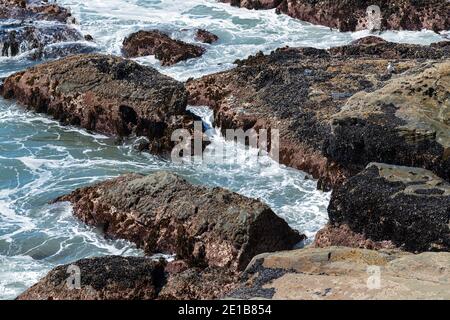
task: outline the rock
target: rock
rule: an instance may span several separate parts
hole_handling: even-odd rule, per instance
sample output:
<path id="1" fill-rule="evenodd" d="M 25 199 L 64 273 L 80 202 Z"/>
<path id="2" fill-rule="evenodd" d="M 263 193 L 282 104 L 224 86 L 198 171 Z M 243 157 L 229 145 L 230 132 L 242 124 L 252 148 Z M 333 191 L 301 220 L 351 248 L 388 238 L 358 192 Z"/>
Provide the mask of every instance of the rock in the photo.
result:
<path id="1" fill-rule="evenodd" d="M 196 35 L 195 40 L 198 41 L 205 43 L 211 44 L 219 40 L 219 37 L 216 35 L 206 30 L 202 29 L 198 29 L 196 33 Z"/>
<path id="2" fill-rule="evenodd" d="M 143 300 L 156 299 L 160 290 L 166 279 L 164 273 L 164 263 L 147 258 L 135 257 L 129 257 L 109 256 L 109 257 L 85 259 L 77 261 L 70 265 L 59 266 L 48 273 L 46 277 L 18 297 L 17 300 Z M 79 288 L 68 285 L 68 279 L 75 278 L 75 276 L 71 277 L 72 270 L 77 270 L 73 267 L 79 268 L 80 273 L 81 287 Z"/>
<path id="3" fill-rule="evenodd" d="M 24 20 L 28 19 L 33 20 L 42 20 L 57 21 L 65 23 L 70 22 L 74 22 L 74 19 L 71 14 L 70 11 L 56 4 L 49 4 L 39 0 L 0 0 L 0 19 L 11 19 Z"/>
<path id="4" fill-rule="evenodd" d="M 74 215 L 89 225 L 100 227 L 107 236 L 129 240 L 149 254 L 163 252 L 177 255 L 178 259 L 185 260 L 191 267 L 224 267 L 230 271 L 243 270 L 254 255 L 264 252 L 290 249 L 305 238 L 294 231 L 266 205 L 258 201 L 247 198 L 220 188 L 209 188 L 192 185 L 176 175 L 165 172 L 159 172 L 148 176 L 130 174 L 86 188 L 79 189 L 69 195 L 60 198 L 56 201 L 70 201 L 74 207 Z"/>
<path id="5" fill-rule="evenodd" d="M 90 34 L 86 34 L 85 36 L 84 34 L 84 38 L 86 41 L 90 41 L 90 42 L 94 41 L 94 39 Z"/>
<path id="6" fill-rule="evenodd" d="M 352 149 L 336 146 L 336 136 L 340 131 L 335 132 L 337 121 L 331 127 L 331 122 L 346 104 L 350 97 L 359 92 L 363 96 L 385 86 L 392 77 L 392 82 L 400 85 L 403 72 L 410 70 L 421 70 L 430 64 L 422 62 L 426 59 L 448 58 L 447 44 L 426 47 L 414 45 L 387 43 L 382 39 L 371 37 L 347 46 L 326 51 L 312 48 L 287 48 L 279 49 L 269 55 L 258 54 L 243 61 L 237 61 L 238 66 L 231 70 L 188 81 L 186 87 L 189 92 L 189 103 L 193 105 L 210 105 L 214 110 L 215 124 L 222 128 L 224 134 L 227 129 L 278 129 L 280 133 L 280 163 L 308 172 L 319 181 L 320 188 L 327 189 L 340 185 L 346 178 L 355 174 L 364 168 L 368 163 L 348 163 L 346 154 Z M 421 150 L 422 155 L 410 153 L 410 162 L 420 163 L 416 158 L 423 157 L 423 151 L 437 156 L 443 154 L 433 151 L 434 146 L 430 145 L 428 149 L 424 146 Z M 380 133 L 378 137 L 383 139 L 383 145 L 394 146 L 394 141 Z M 397 75 L 386 73 L 389 63 L 394 63 Z M 417 91 L 411 94 L 411 99 L 422 99 L 423 95 Z M 440 100 L 445 94 L 442 85 L 437 87 Z M 430 83 L 439 74 L 435 72 L 430 75 Z M 363 140 L 362 132 L 354 135 Z M 359 128 L 352 128 L 352 132 L 356 132 Z M 445 162 L 440 160 L 443 169 Z M 414 59 L 419 55 L 422 59 Z"/>
<path id="7" fill-rule="evenodd" d="M 90 54 L 94 53 L 98 51 L 98 47 L 93 45 L 81 42 L 66 42 L 62 43 L 57 43 L 48 45 L 38 50 L 34 51 L 30 53 L 30 59 L 59 59 L 71 55 L 86 54 Z"/>
<path id="8" fill-rule="evenodd" d="M 450 5 L 448 1 L 444 0 L 419 1 L 413 0 L 341 0 L 337 1 L 321 0 L 219 0 L 222 2 L 230 3 L 235 6 L 251 9 L 271 9 L 276 8 L 278 13 L 283 13 L 295 18 L 312 23 L 326 26 L 338 29 L 343 32 L 350 31 L 357 31 L 370 29 L 370 25 L 369 16 L 373 17 L 380 21 L 381 30 L 412 30 L 419 31 L 423 29 L 428 29 L 437 32 L 450 29 L 450 21 L 448 18 L 450 11 Z M 378 15 L 376 8 L 369 10 L 372 5 L 377 5 L 382 12 Z"/>
<path id="9" fill-rule="evenodd" d="M 48 113 L 65 124 L 75 125 L 107 135 L 124 137 L 129 135 L 144 136 L 150 140 L 149 150 L 154 153 L 167 154 L 171 152 L 175 144 L 170 137 L 176 129 L 185 128 L 192 129 L 194 119 L 191 114 L 186 112 L 187 94 L 182 84 L 167 76 L 161 74 L 151 67 L 142 66 L 135 62 L 112 56 L 94 54 L 90 55 L 75 55 L 56 61 L 39 65 L 22 72 L 17 73 L 5 79 L 1 94 L 8 99 L 16 99 L 22 104 L 38 112 Z"/>
<path id="10" fill-rule="evenodd" d="M 450 182 L 450 102 L 449 98 L 450 70 L 450 59 L 441 62 L 430 62 L 410 70 L 405 74 L 389 81 L 381 88 L 372 92 L 361 92 L 350 98 L 340 112 L 332 117 L 332 133 L 325 145 L 325 152 L 329 158 L 338 163 L 351 167 L 361 169 L 371 162 L 379 162 L 426 168 Z"/>
<path id="11" fill-rule="evenodd" d="M 354 232 L 362 234 L 367 238 L 374 241 L 390 241 L 398 247 L 412 252 L 433 251 L 449 251 L 450 247 L 450 184 L 428 171 L 423 169 L 396 166 L 375 163 L 369 165 L 366 170 L 346 181 L 341 188 L 336 189 L 333 193 L 328 211 L 331 225 L 346 225 Z M 330 244 L 335 245 L 331 238 Z"/>
<path id="12" fill-rule="evenodd" d="M 232 298 L 248 299 L 329 300 L 371 300 L 375 299 L 388 300 L 413 299 L 450 299 L 450 253 L 424 253 L 417 255 L 404 253 L 392 250 L 376 251 L 339 247 L 329 248 L 310 248 L 299 250 L 280 252 L 256 256 L 250 264 L 240 287 L 228 296 Z"/>
<path id="13" fill-rule="evenodd" d="M 123 43 L 123 52 L 126 57 L 137 57 L 150 55 L 154 55 L 159 60 L 163 66 L 167 66 L 175 64 L 181 61 L 199 57 L 203 55 L 205 49 L 197 45 L 189 44 L 179 40 L 174 40 L 165 34 L 156 30 L 151 31 L 140 31 L 132 34 L 125 39 Z"/>

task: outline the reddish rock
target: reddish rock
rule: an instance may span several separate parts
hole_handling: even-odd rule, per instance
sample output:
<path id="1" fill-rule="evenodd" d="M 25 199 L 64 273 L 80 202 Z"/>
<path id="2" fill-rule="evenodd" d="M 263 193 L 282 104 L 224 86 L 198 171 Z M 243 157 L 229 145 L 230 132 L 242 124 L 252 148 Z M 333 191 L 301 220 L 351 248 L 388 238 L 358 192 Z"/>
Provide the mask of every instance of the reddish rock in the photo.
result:
<path id="1" fill-rule="evenodd" d="M 132 134 L 146 137 L 150 140 L 148 148 L 151 152 L 166 154 L 170 153 L 175 144 L 171 139 L 173 131 L 180 128 L 192 129 L 194 118 L 190 113 L 186 112 L 187 94 L 182 84 L 150 67 L 146 67 L 132 61 L 112 56 L 94 55 L 78 55 L 48 63 L 42 64 L 11 76 L 5 80 L 1 93 L 6 99 L 16 99 L 22 104 L 38 112 L 48 113 L 65 124 L 77 125 L 86 129 L 113 136 L 127 136 Z"/>
<path id="2" fill-rule="evenodd" d="M 140 31 L 132 34 L 125 39 L 123 43 L 123 52 L 126 57 L 137 57 L 150 55 L 154 55 L 161 63 L 164 66 L 172 65 L 185 60 L 202 56 L 205 51 L 205 49 L 199 46 L 172 39 L 165 34 L 159 31 L 154 30 L 152 31 Z"/>
<path id="3" fill-rule="evenodd" d="M 146 176 L 133 174 L 127 175 L 86 188 L 80 189 L 67 196 L 62 197 L 57 201 L 70 201 L 74 207 L 74 215 L 89 225 L 100 227 L 107 236 L 124 239 L 134 242 L 148 254 L 161 252 L 165 253 L 176 254 L 178 259 L 185 260 L 190 266 L 203 268 L 208 267 L 226 268 L 231 271 L 243 270 L 254 255 L 264 252 L 289 249 L 305 238 L 292 229 L 267 206 L 256 200 L 250 199 L 220 188 L 209 188 L 192 185 L 174 174 L 161 172 Z"/>
<path id="4" fill-rule="evenodd" d="M 202 29 L 198 29 L 196 33 L 196 35 L 195 40 L 198 41 L 205 43 L 211 44 L 217 41 L 218 41 L 219 37 L 216 35 L 206 30 Z"/>
<path id="5" fill-rule="evenodd" d="M 193 105 L 210 105 L 214 110 L 214 122 L 225 134 L 226 129 L 278 129 L 280 133 L 280 163 L 311 173 L 315 179 L 319 179 L 319 187 L 326 189 L 341 185 L 346 178 L 359 172 L 371 161 L 383 162 L 389 160 L 388 153 L 370 152 L 380 158 L 357 158 L 361 150 L 353 150 L 352 146 L 361 146 L 363 151 L 366 144 L 361 145 L 356 143 L 358 138 L 372 139 L 379 146 L 391 146 L 395 148 L 403 144 L 407 149 L 405 138 L 401 141 L 389 139 L 380 131 L 377 135 L 350 134 L 370 127 L 352 127 L 352 130 L 335 130 L 339 124 L 350 124 L 359 122 L 333 120 L 354 94 L 373 91 L 386 85 L 392 77 L 402 77 L 388 72 L 389 63 L 395 65 L 395 74 L 414 69 L 418 74 L 430 64 L 422 65 L 423 59 L 443 59 L 449 56 L 448 43 L 432 46 L 424 46 L 389 43 L 374 37 L 370 37 L 340 48 L 333 48 L 328 51 L 311 48 L 289 48 L 279 49 L 269 55 L 258 54 L 243 61 L 237 61 L 238 66 L 234 69 L 193 80 L 187 82 L 186 87 L 189 92 L 189 103 Z M 431 170 L 433 160 L 436 173 L 445 175 L 446 158 L 442 157 L 444 148 L 436 147 L 432 140 L 429 144 L 423 143 L 419 150 L 414 144 L 408 149 L 408 155 L 401 158 L 402 164 L 414 166 L 422 158 L 430 156 L 427 162 Z M 428 99 L 434 106 L 445 91 L 439 84 L 435 92 L 439 94 Z M 386 108 L 386 116 L 394 128 L 399 119 Z M 423 99 L 422 95 L 417 90 L 411 97 Z M 430 83 L 439 77 L 437 73 L 428 78 Z M 421 127 L 428 121 L 421 116 Z M 404 92 L 405 97 L 409 91 L 400 89 L 395 92 Z M 363 111 L 357 116 L 363 118 Z M 355 160 L 347 161 L 353 155 Z"/>
<path id="6" fill-rule="evenodd" d="M 70 11 L 56 4 L 49 4 L 39 0 L 0 0 L 0 19 L 12 19 L 23 20 L 27 19 L 56 21 L 63 22 L 74 22 L 74 19 L 71 14 Z"/>
<path id="7" fill-rule="evenodd" d="M 367 29 L 369 24 L 367 10 L 369 6 L 375 5 L 379 6 L 381 13 L 381 30 L 412 30 L 419 31 L 423 29 L 435 30 L 436 32 L 450 29 L 450 3 L 445 0 L 342 0 L 335 1 L 321 0 L 222 0 L 220 2 L 225 2 L 235 6 L 251 9 L 271 9 L 276 8 L 277 12 L 286 14 L 294 18 L 316 24 L 338 29 L 341 31 L 357 31 Z"/>

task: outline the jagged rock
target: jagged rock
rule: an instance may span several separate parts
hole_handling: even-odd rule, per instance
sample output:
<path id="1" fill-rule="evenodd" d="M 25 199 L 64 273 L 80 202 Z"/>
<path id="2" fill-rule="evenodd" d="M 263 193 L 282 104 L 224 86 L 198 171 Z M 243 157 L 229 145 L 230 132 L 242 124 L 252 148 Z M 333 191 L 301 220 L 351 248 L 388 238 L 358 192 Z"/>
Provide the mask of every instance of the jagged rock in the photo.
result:
<path id="1" fill-rule="evenodd" d="M 161 63 L 164 66 L 172 65 L 184 60 L 200 57 L 204 53 L 205 49 L 199 46 L 172 39 L 168 35 L 156 30 L 151 31 L 140 31 L 132 34 L 125 39 L 123 43 L 123 52 L 126 57 L 137 57 L 150 55 L 154 55 Z"/>
<path id="2" fill-rule="evenodd" d="M 206 30 L 202 29 L 198 29 L 196 33 L 196 35 L 195 40 L 198 41 L 205 43 L 211 44 L 219 40 L 219 37 L 216 35 Z"/>
<path id="3" fill-rule="evenodd" d="M 276 8 L 278 13 L 283 13 L 295 18 L 315 24 L 323 25 L 343 31 L 356 31 L 368 29 L 369 25 L 369 16 L 377 17 L 376 9 L 368 7 L 376 5 L 380 8 L 381 12 L 379 16 L 381 24 L 381 30 L 412 30 L 419 31 L 423 29 L 428 29 L 436 32 L 450 29 L 450 21 L 448 18 L 450 14 L 450 5 L 448 1 L 444 0 L 342 0 L 335 1 L 323 0 L 219 0 L 235 6 L 251 9 L 271 9 Z"/>
<path id="4" fill-rule="evenodd" d="M 369 165 L 366 170 L 348 180 L 339 188 L 334 191 L 332 197 L 328 211 L 332 227 L 346 225 L 354 232 L 361 234 L 366 238 L 375 241 L 389 241 L 402 249 L 414 252 L 428 251 L 432 250 L 449 251 L 450 247 L 450 184 L 428 171 L 423 169 L 395 166 L 375 163 Z M 332 245 L 336 245 L 332 238 L 328 241 Z M 354 245 L 359 246 L 358 241 Z"/>
<path id="5" fill-rule="evenodd" d="M 70 201 L 74 206 L 74 215 L 89 225 L 102 228 L 107 236 L 124 239 L 134 242 L 147 253 L 156 253 L 160 252 L 176 254 L 178 259 L 184 260 L 194 267 L 223 267 L 230 271 L 243 270 L 254 255 L 264 252 L 289 249 L 305 238 L 293 230 L 266 205 L 256 201 L 220 188 L 209 188 L 192 185 L 176 175 L 165 172 L 159 172 L 148 176 L 130 174 L 86 188 L 80 189 L 67 196 L 62 197 L 57 201 Z"/>
<path id="6" fill-rule="evenodd" d="M 390 250 L 380 251 L 374 251 L 341 247 L 311 248 L 299 250 L 280 252 L 256 256 L 250 264 L 239 288 L 229 295 L 231 298 L 252 299 L 325 300 L 356 300 L 379 299 L 386 300 L 409 299 L 450 299 L 450 253 L 424 253 L 417 255 Z"/>
<path id="7" fill-rule="evenodd" d="M 35 0 L 0 0 L 0 19 L 12 19 L 23 20 L 27 19 L 57 21 L 65 23 L 70 22 L 75 22 L 69 10 L 56 4 L 45 3 L 45 1 Z"/>
<path id="8" fill-rule="evenodd" d="M 107 257 L 86 259 L 80 260 L 72 264 L 57 267 L 48 273 L 42 280 L 19 296 L 17 300 L 143 300 L 156 299 L 161 288 L 165 282 L 165 278 L 164 269 L 165 263 L 146 258 L 136 257 L 129 257 L 109 256 Z M 79 287 L 74 279 L 77 272 L 74 267 L 79 268 L 79 272 L 81 282 Z M 71 271 L 75 273 L 71 277 Z"/>
<path id="9" fill-rule="evenodd" d="M 367 163 L 348 163 L 347 158 L 361 150 L 357 149 L 348 155 L 352 141 L 348 142 L 348 148 L 339 147 L 342 140 L 349 141 L 336 128 L 340 122 L 334 121 L 334 127 L 331 124 L 333 117 L 338 114 L 352 96 L 359 92 L 358 96 L 370 96 L 372 92 L 385 86 L 401 85 L 403 77 L 402 73 L 409 70 L 413 73 L 435 64 L 422 62 L 426 59 L 448 58 L 448 42 L 429 47 L 414 45 L 387 43 L 379 38 L 371 37 L 356 42 L 352 45 L 327 51 L 311 48 L 287 48 L 279 49 L 269 55 L 258 54 L 243 61 L 237 61 L 238 67 L 229 71 L 219 73 L 188 81 L 186 87 L 189 92 L 189 103 L 193 105 L 208 105 L 214 108 L 215 124 L 224 130 L 237 128 L 248 129 L 278 129 L 280 133 L 280 163 L 308 172 L 320 181 L 320 188 L 325 189 L 339 185 L 348 177 L 362 170 Z M 432 161 L 436 161 L 443 150 L 430 144 L 428 148 L 424 143 L 420 153 L 411 151 L 408 155 L 410 163 L 420 163 L 420 159 L 432 155 Z M 393 147 L 399 138 L 394 140 L 380 132 L 378 136 L 365 137 L 355 125 L 349 133 L 355 132 L 355 139 L 381 139 L 384 146 Z M 436 101 L 446 95 L 442 85 L 433 85 L 436 91 L 429 101 Z M 409 101 L 426 98 L 423 94 L 418 91 L 410 93 Z M 445 157 L 434 166 L 445 172 Z M 436 72 L 425 71 L 430 74 L 428 82 L 432 82 L 434 77 L 440 75 Z M 389 64 L 395 65 L 395 72 L 388 73 Z M 445 117 L 446 108 L 442 106 L 441 117 Z M 368 159 L 383 162 L 389 159 Z M 428 121 L 423 119 L 420 126 Z M 392 85 L 387 81 L 392 78 Z M 393 97 L 401 95 L 396 92 Z M 413 110 L 421 110 L 418 106 Z M 415 59 L 418 55 L 422 59 Z"/>
<path id="10" fill-rule="evenodd" d="M 430 62 L 411 70 L 407 73 L 386 83 L 382 88 L 371 92 L 361 92 L 350 98 L 340 112 L 332 117 L 332 132 L 325 146 L 325 153 L 336 162 L 351 167 L 361 169 L 370 162 L 379 162 L 422 167 L 430 170 L 450 182 L 450 104 L 449 95 L 450 73 L 450 60 L 446 58 L 444 62 Z"/>
<path id="11" fill-rule="evenodd" d="M 92 54 L 93 55 L 75 55 L 56 61 L 39 65 L 22 72 L 17 73 L 5 79 L 1 94 L 8 99 L 16 99 L 21 103 L 38 112 L 48 113 L 63 123 L 80 126 L 86 129 L 109 135 L 124 136 L 132 135 L 145 136 L 150 140 L 149 150 L 154 153 L 166 154 L 172 151 L 175 144 L 171 138 L 173 131 L 180 128 L 186 128 L 190 130 L 193 126 L 194 117 L 186 111 L 187 94 L 182 84 L 150 67 L 142 66 L 135 62 L 112 56 Z"/>

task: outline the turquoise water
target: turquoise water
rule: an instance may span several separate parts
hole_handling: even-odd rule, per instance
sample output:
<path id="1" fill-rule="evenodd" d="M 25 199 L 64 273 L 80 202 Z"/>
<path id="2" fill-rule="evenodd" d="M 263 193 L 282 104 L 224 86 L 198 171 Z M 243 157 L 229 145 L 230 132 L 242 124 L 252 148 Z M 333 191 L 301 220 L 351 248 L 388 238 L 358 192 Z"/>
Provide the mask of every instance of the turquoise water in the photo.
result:
<path id="1" fill-rule="evenodd" d="M 45 116 L 27 111 L 13 102 L 0 100 L 0 299 L 11 299 L 35 282 L 54 266 L 86 257 L 111 254 L 138 255 L 143 254 L 128 242 L 105 240 L 99 232 L 80 223 L 72 217 L 70 204 L 49 205 L 51 200 L 74 189 L 128 172 L 148 173 L 158 170 L 168 170 L 178 173 L 194 183 L 224 187 L 253 198 L 258 198 L 267 203 L 294 228 L 312 237 L 327 221 L 326 209 L 330 195 L 316 190 L 316 182 L 307 178 L 304 173 L 278 165 L 266 157 L 257 163 L 247 154 L 253 151 L 226 142 L 216 133 L 212 138 L 213 142 L 206 151 L 212 158 L 216 149 L 236 149 L 236 156 L 223 164 L 189 164 L 177 165 L 153 155 L 136 153 L 132 146 L 133 140 L 118 144 L 112 139 L 71 127 L 64 127 Z M 154 66 L 162 72 L 181 80 L 231 68 L 234 61 L 260 51 L 268 52 L 280 46 L 313 46 L 321 48 L 345 44 L 367 33 L 341 33 L 277 15 L 272 11 L 252 11 L 239 9 L 211 1 L 164 1 L 112 0 L 102 1 L 62 0 L 62 4 L 70 8 L 80 22 L 79 30 L 93 36 L 99 49 L 104 53 L 120 54 L 120 45 L 126 35 L 142 28 L 156 28 L 170 33 L 173 37 L 192 42 L 196 27 L 205 28 L 219 35 L 221 39 L 217 44 L 207 46 L 208 51 L 203 57 L 164 68 L 152 57 L 136 59 L 141 63 Z M 428 44 L 442 38 L 432 32 L 389 32 L 381 35 L 392 41 Z M 23 55 L 15 58 L 0 58 L 0 76 L 3 77 L 32 65 Z M 195 109 L 208 122 L 211 114 L 207 108 Z"/>

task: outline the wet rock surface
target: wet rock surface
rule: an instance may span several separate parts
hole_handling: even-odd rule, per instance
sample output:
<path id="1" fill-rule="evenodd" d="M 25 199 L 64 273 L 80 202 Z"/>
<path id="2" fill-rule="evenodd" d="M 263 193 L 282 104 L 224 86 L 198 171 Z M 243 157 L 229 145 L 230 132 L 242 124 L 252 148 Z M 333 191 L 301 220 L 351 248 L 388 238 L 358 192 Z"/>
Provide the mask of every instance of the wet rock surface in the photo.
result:
<path id="1" fill-rule="evenodd" d="M 198 29 L 196 33 L 195 40 L 198 41 L 205 43 L 211 44 L 218 41 L 219 39 L 220 38 L 216 35 L 206 30 L 202 29 Z"/>
<path id="2" fill-rule="evenodd" d="M 230 298 L 247 299 L 329 300 L 352 299 L 360 300 L 364 299 L 448 299 L 450 290 L 450 253 L 424 253 L 416 255 L 393 250 L 376 251 L 338 247 L 328 248 L 311 248 L 260 255 L 255 257 L 247 269 L 240 287 L 230 294 Z"/>
<path id="3" fill-rule="evenodd" d="M 336 189 L 333 193 L 328 211 L 331 225 L 336 226 L 346 225 L 354 232 L 356 232 L 373 241 L 390 241 L 398 247 L 412 252 L 433 251 L 449 251 L 450 247 L 450 184 L 429 171 L 422 169 L 374 163 L 369 165 L 366 170 L 346 181 L 341 188 Z M 333 237 L 329 239 L 330 245 L 335 245 Z M 324 242 L 323 236 L 320 241 Z M 357 247 L 360 242 L 356 242 Z"/>
<path id="4" fill-rule="evenodd" d="M 164 155 L 170 153 L 175 143 L 170 139 L 174 130 L 184 128 L 190 130 L 193 126 L 194 117 L 186 111 L 187 94 L 182 84 L 150 67 L 144 67 L 134 62 L 113 56 L 92 54 L 71 56 L 60 60 L 42 64 L 11 76 L 4 81 L 2 95 L 8 99 L 13 99 L 33 110 L 51 115 L 65 124 L 77 125 L 86 129 L 113 136 L 125 137 L 131 135 L 144 136 L 149 139 L 148 151 Z"/>
<path id="5" fill-rule="evenodd" d="M 151 55 L 155 55 L 156 59 L 160 60 L 163 66 L 169 66 L 188 59 L 200 57 L 205 52 L 205 48 L 195 45 L 186 43 L 182 41 L 171 39 L 168 35 L 156 30 L 151 31 L 140 31 L 132 34 L 125 39 L 123 43 L 123 52 L 126 57 L 137 57 Z"/>
<path id="6" fill-rule="evenodd" d="M 371 161 L 387 162 L 391 160 L 386 153 L 376 153 L 380 157 L 364 161 L 348 161 L 349 156 L 360 152 L 358 144 L 353 144 L 336 129 L 339 123 L 335 116 L 341 112 L 349 99 L 355 95 L 368 96 L 392 82 L 391 86 L 402 83 L 403 73 L 407 71 L 411 74 L 425 72 L 431 82 L 445 75 L 446 63 L 436 71 L 432 62 L 424 63 L 424 59 L 448 59 L 448 42 L 428 47 L 422 46 L 388 43 L 375 37 L 369 37 L 347 46 L 328 51 L 310 48 L 289 48 L 279 49 L 269 55 L 258 54 L 243 61 L 237 61 L 238 68 L 190 81 L 186 85 L 190 95 L 190 104 L 207 105 L 214 107 L 215 123 L 223 129 L 236 128 L 260 130 L 274 128 L 280 130 L 280 163 L 308 172 L 320 180 L 320 187 L 324 189 L 339 185 L 348 177 L 360 171 Z M 447 151 L 431 140 L 429 144 L 421 142 L 421 148 L 415 149 L 418 142 L 410 148 L 402 163 L 406 165 L 425 165 L 425 158 L 431 159 L 428 167 L 445 176 L 446 158 L 438 158 Z M 409 88 L 404 89 L 404 95 L 419 100 L 425 98 L 434 105 L 437 120 L 442 122 L 441 127 L 445 128 L 446 107 L 437 105 L 448 90 L 437 82 L 430 97 Z M 400 144 L 406 145 L 406 140 L 400 135 L 393 140 L 382 131 L 370 136 L 355 134 L 361 139 L 383 140 L 385 146 L 395 148 Z M 402 120 L 396 117 L 394 111 L 387 111 L 383 120 L 395 128 L 402 125 Z M 421 125 L 435 126 L 432 122 L 422 118 Z M 358 130 L 358 120 L 349 123 L 357 123 L 351 130 Z M 420 104 L 416 104 L 416 111 L 422 108 Z M 390 65 L 394 65 L 393 70 L 388 69 Z"/>
<path id="7" fill-rule="evenodd" d="M 152 300 L 157 298 L 159 292 L 166 281 L 164 271 L 165 263 L 146 258 L 109 256 L 108 257 L 85 259 L 77 261 L 69 265 L 60 266 L 52 270 L 42 280 L 19 296 L 17 300 Z M 76 282 L 76 275 L 79 275 L 80 283 Z"/>
<path id="8" fill-rule="evenodd" d="M 389 0 L 341 0 L 337 1 L 319 0 L 220 0 L 232 5 L 249 9 L 271 9 L 276 8 L 277 12 L 286 14 L 294 18 L 312 23 L 326 26 L 337 29 L 341 31 L 357 31 L 369 29 L 371 18 L 380 19 L 380 30 L 414 30 L 419 31 L 423 29 L 435 30 L 436 32 L 450 29 L 450 22 L 448 18 L 450 11 L 450 4 L 444 0 L 397 0 L 393 1 Z M 377 5 L 380 9 L 380 13 L 377 12 L 378 9 L 370 6 Z"/>
<path id="9" fill-rule="evenodd" d="M 254 255 L 264 252 L 289 249 L 305 238 L 291 229 L 285 221 L 275 215 L 268 206 L 258 201 L 247 198 L 220 188 L 209 188 L 192 185 L 176 175 L 164 171 L 146 176 L 133 174 L 127 175 L 86 188 L 82 188 L 67 196 L 62 197 L 57 201 L 70 201 L 74 206 L 74 215 L 89 225 L 100 227 L 108 237 L 125 239 L 135 243 L 148 254 L 161 252 L 165 253 L 176 254 L 178 259 L 186 261 L 189 266 L 204 267 L 223 267 L 231 271 L 243 270 Z"/>
<path id="10" fill-rule="evenodd" d="M 57 21 L 65 23 L 75 21 L 70 12 L 70 11 L 54 3 L 47 3 L 47 1 L 33 0 L 0 0 L 0 19 L 9 19 L 26 20 L 24 19 L 40 20 Z"/>

